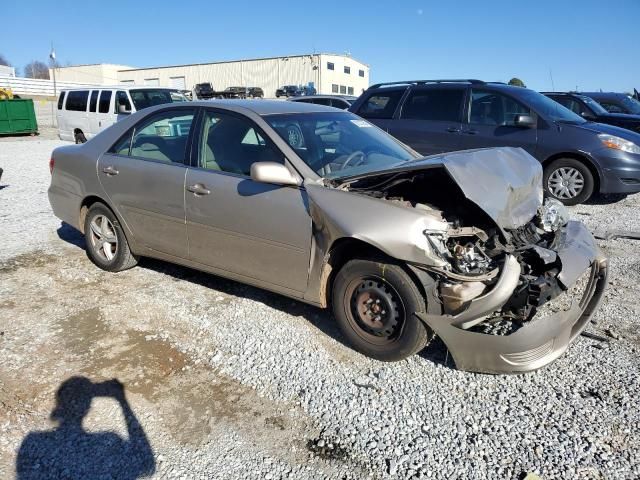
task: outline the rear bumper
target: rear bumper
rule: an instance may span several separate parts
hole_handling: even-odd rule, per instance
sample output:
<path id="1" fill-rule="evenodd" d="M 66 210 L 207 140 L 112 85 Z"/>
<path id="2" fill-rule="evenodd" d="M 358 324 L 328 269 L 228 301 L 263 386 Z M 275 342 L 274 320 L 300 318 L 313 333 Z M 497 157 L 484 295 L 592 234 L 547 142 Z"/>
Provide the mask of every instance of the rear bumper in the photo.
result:
<path id="1" fill-rule="evenodd" d="M 568 309 L 540 319 L 535 318 L 512 334 L 502 336 L 464 330 L 454 316 L 421 314 L 417 314 L 445 343 L 459 369 L 470 371 L 488 373 L 517 373 L 535 370 L 549 364 L 562 355 L 569 345 L 584 329 L 598 307 L 607 284 L 608 262 L 595 244 L 592 236 L 582 224 L 577 222 L 571 222 L 562 230 L 557 251 L 567 269 L 563 267 L 564 279 L 561 273 L 560 278 L 568 289 L 586 269 L 591 271 L 582 299 L 573 299 Z"/>

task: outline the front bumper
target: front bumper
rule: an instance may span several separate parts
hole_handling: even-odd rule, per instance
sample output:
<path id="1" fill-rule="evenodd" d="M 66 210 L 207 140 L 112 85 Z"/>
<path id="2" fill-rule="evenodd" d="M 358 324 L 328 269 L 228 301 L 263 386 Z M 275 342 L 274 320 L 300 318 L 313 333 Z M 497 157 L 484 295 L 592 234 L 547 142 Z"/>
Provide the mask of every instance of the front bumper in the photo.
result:
<path id="1" fill-rule="evenodd" d="M 592 317 L 600 302 L 607 283 L 608 263 L 590 233 L 581 222 L 569 222 L 559 234 L 555 247 L 563 265 L 559 278 L 567 288 L 571 287 L 586 269 L 591 271 L 582 299 L 574 299 L 568 309 L 541 319 L 534 318 L 528 323 L 510 335 L 501 336 L 465 330 L 455 316 L 445 315 L 417 314 L 444 342 L 451 354 L 457 367 L 462 370 L 489 373 L 514 373 L 532 371 L 547 365 L 559 357 L 582 331 Z"/>
<path id="2" fill-rule="evenodd" d="M 607 149 L 592 153 L 601 168 L 600 189 L 600 193 L 623 194 L 631 194 L 640 192 L 640 155 Z"/>

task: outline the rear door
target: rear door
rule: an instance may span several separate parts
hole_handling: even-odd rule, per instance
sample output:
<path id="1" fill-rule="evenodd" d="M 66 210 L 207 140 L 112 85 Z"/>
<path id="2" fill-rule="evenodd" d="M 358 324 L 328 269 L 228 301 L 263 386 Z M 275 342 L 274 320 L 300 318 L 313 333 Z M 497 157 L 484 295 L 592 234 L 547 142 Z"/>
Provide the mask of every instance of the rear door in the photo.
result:
<path id="1" fill-rule="evenodd" d="M 499 92 L 472 87 L 469 102 L 469 106 L 466 120 L 462 133 L 464 140 L 463 147 L 467 149 L 476 148 L 509 146 L 522 148 L 528 151 L 531 155 L 535 156 L 537 145 L 538 132 L 537 128 L 526 128 L 514 125 L 514 119 L 516 115 L 528 115 L 537 118 L 536 113 L 522 103 L 512 97 Z"/>
<path id="2" fill-rule="evenodd" d="M 463 140 L 460 136 L 466 87 L 451 85 L 439 85 L 437 86 L 419 86 L 413 87 L 401 107 L 399 119 L 391 122 L 388 132 L 423 155 L 429 155 L 463 149 Z"/>
<path id="3" fill-rule="evenodd" d="M 98 163 L 98 176 L 111 204 L 127 224 L 137 241 L 153 250 L 181 258 L 187 258 L 187 248 L 184 206 L 184 183 L 190 151 L 190 127 L 193 122 L 195 108 L 176 108 L 153 113 L 141 120 L 106 153 L 101 156 Z"/>
<path id="4" fill-rule="evenodd" d="M 306 207 L 307 203 L 306 192 L 302 187 L 273 185 L 255 182 L 250 177 L 251 164 L 258 161 L 285 163 L 285 156 L 249 118 L 229 112 L 207 109 L 203 119 L 199 144 L 200 158 L 196 166 L 187 171 L 185 201 L 190 260 L 236 275 L 251 283 L 265 283 L 276 289 L 293 294 L 306 291 L 311 245 L 311 220 Z"/>

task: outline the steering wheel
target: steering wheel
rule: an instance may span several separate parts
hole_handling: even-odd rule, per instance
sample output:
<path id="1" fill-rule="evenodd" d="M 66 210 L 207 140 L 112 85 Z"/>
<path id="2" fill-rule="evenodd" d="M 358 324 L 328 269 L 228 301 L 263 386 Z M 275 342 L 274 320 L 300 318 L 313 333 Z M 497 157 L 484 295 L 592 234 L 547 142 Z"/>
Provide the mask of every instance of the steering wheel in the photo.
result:
<path id="1" fill-rule="evenodd" d="M 341 169 L 345 169 L 356 157 L 360 156 L 360 159 L 354 162 L 353 166 L 357 166 L 363 163 L 366 157 L 366 155 L 363 151 L 359 150 L 358 150 L 356 151 L 355 151 L 350 154 L 342 165 Z"/>

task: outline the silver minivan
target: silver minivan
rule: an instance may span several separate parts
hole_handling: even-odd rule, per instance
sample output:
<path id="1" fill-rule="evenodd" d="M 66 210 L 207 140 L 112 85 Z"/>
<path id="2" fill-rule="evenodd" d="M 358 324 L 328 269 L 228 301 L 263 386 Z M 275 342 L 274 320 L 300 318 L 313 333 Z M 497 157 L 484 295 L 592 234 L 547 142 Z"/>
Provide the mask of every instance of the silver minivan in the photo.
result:
<path id="1" fill-rule="evenodd" d="M 106 86 L 102 87 L 71 89 L 62 90 L 59 96 L 57 106 L 57 122 L 60 139 L 84 143 L 102 130 L 114 124 L 124 116 L 145 108 L 161 104 L 180 102 L 188 100 L 179 90 L 166 88 L 130 87 L 119 86 L 115 87 Z"/>

